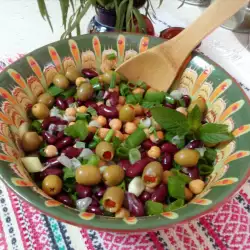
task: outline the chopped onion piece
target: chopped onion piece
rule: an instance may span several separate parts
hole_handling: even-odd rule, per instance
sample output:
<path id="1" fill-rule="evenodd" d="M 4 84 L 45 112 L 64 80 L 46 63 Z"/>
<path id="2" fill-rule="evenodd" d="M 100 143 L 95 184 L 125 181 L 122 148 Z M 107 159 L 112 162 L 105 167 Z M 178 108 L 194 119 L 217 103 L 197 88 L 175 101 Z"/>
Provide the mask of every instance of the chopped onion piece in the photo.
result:
<path id="1" fill-rule="evenodd" d="M 131 193 L 132 193 L 138 197 L 143 192 L 145 188 L 145 186 L 141 178 L 141 177 L 138 176 L 134 178 L 133 179 L 129 184 L 128 187 L 128 192 Z"/>
<path id="2" fill-rule="evenodd" d="M 71 159 L 66 156 L 63 154 L 62 154 L 57 158 L 60 163 L 64 166 L 68 168 L 71 168 L 72 167 L 72 163 Z"/>
<path id="3" fill-rule="evenodd" d="M 61 116 L 60 111 L 57 107 L 53 107 L 50 111 L 50 117 L 57 117 L 62 118 L 62 114 Z"/>
<path id="4" fill-rule="evenodd" d="M 182 98 L 183 94 L 178 90 L 174 90 L 169 94 L 176 100 L 180 100 Z"/>
<path id="5" fill-rule="evenodd" d="M 173 137 L 171 141 L 173 144 L 178 145 L 183 141 L 183 137 L 180 137 L 177 135 Z"/>
<path id="6" fill-rule="evenodd" d="M 67 126 L 68 125 L 57 125 L 56 130 L 59 132 L 64 131 Z"/>
<path id="7" fill-rule="evenodd" d="M 69 104 L 69 108 L 77 108 L 77 103 L 76 102 L 74 103 Z"/>
<path id="8" fill-rule="evenodd" d="M 87 125 L 90 127 L 94 127 L 101 128 L 102 127 L 100 123 L 97 121 L 94 120 L 90 121 L 91 122 Z"/>
<path id="9" fill-rule="evenodd" d="M 77 119 L 76 118 L 75 116 L 70 116 L 64 115 L 63 118 L 63 120 L 65 120 L 69 122 L 73 122 Z"/>
<path id="10" fill-rule="evenodd" d="M 84 148 L 78 158 L 88 159 L 87 160 L 92 156 L 90 155 L 93 155 L 94 154 L 92 150 L 88 148 Z"/>
<path id="11" fill-rule="evenodd" d="M 145 128 L 149 128 L 151 125 L 151 120 L 148 116 L 147 118 L 142 118 L 140 121 L 140 127 Z"/>
<path id="12" fill-rule="evenodd" d="M 71 161 L 72 165 L 75 169 L 81 166 L 82 165 L 80 161 L 76 158 L 72 158 Z"/>
<path id="13" fill-rule="evenodd" d="M 129 154 L 129 160 L 131 164 L 133 164 L 138 161 L 141 160 L 141 155 L 140 151 L 136 148 L 132 148 L 134 149 L 130 149 Z"/>
<path id="14" fill-rule="evenodd" d="M 108 91 L 105 91 L 103 97 L 103 99 L 106 99 L 108 97 L 109 93 Z"/>
<path id="15" fill-rule="evenodd" d="M 85 211 L 89 206 L 92 202 L 92 198 L 88 197 L 82 199 L 78 199 L 76 202 L 76 205 L 77 209 L 81 211 Z"/>
<path id="16" fill-rule="evenodd" d="M 76 143 L 74 146 L 76 148 L 85 148 L 86 147 L 86 143 L 84 142 L 79 142 L 81 141 L 77 142 Z"/>
<path id="17" fill-rule="evenodd" d="M 103 173 L 108 166 L 103 166 L 99 168 L 101 175 Z"/>
<path id="18" fill-rule="evenodd" d="M 50 124 L 48 129 L 48 133 L 51 134 L 53 134 L 53 132 L 57 131 L 57 126 L 54 124 Z"/>
<path id="19" fill-rule="evenodd" d="M 194 149 L 199 152 L 201 159 L 204 155 L 206 150 L 206 147 L 203 147 L 199 148 Z"/>

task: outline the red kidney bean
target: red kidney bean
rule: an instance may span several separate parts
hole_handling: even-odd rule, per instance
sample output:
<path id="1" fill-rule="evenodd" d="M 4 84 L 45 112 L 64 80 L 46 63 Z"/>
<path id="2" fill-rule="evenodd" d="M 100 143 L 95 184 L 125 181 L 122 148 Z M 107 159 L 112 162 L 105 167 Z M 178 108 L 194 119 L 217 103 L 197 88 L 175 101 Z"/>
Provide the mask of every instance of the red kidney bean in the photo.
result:
<path id="1" fill-rule="evenodd" d="M 81 200 L 81 198 L 91 197 L 92 195 L 92 191 L 91 187 L 87 186 L 81 185 L 77 183 L 76 186 L 76 191 L 78 195 L 78 196 Z"/>
<path id="2" fill-rule="evenodd" d="M 203 142 L 199 140 L 192 140 L 192 141 L 188 143 L 185 147 L 186 148 L 191 149 L 200 148 L 204 146 Z"/>
<path id="3" fill-rule="evenodd" d="M 68 125 L 68 121 L 64 120 L 61 120 L 57 121 L 56 125 Z"/>
<path id="4" fill-rule="evenodd" d="M 146 151 L 141 151 L 140 149 L 141 154 L 141 158 L 149 157 L 148 156 Z"/>
<path id="5" fill-rule="evenodd" d="M 78 100 L 76 101 L 79 107 L 84 105 L 84 101 Z"/>
<path id="6" fill-rule="evenodd" d="M 151 139 L 146 139 L 144 142 L 143 140 L 142 147 L 143 148 L 146 150 L 149 150 L 152 146 L 156 146 L 157 145 L 150 140 Z"/>
<path id="7" fill-rule="evenodd" d="M 47 130 L 49 128 L 50 124 L 56 124 L 59 120 L 60 122 L 60 118 L 56 117 L 48 117 L 43 120 L 42 125 L 41 125 L 43 130 Z"/>
<path id="8" fill-rule="evenodd" d="M 99 200 L 94 196 L 92 196 L 92 199 L 91 206 L 98 207 L 100 206 Z"/>
<path id="9" fill-rule="evenodd" d="M 168 142 L 164 143 L 161 147 L 161 151 L 165 153 L 165 152 L 167 153 L 174 154 L 178 152 L 179 150 L 176 145 Z"/>
<path id="10" fill-rule="evenodd" d="M 52 158 L 51 158 L 47 160 L 44 164 L 45 167 L 60 167 L 63 165 L 58 161 L 58 157 L 57 156 Z"/>
<path id="11" fill-rule="evenodd" d="M 95 109 L 96 111 L 98 109 L 98 105 L 94 102 L 90 100 L 86 101 L 85 101 L 83 105 L 87 107 L 91 107 Z"/>
<path id="12" fill-rule="evenodd" d="M 40 177 L 42 181 L 47 175 L 56 175 L 60 177 L 64 176 L 63 175 L 63 170 L 61 168 L 55 167 L 48 167 L 50 168 L 46 168 L 43 172 L 40 173 Z"/>
<path id="13" fill-rule="evenodd" d="M 95 206 L 90 205 L 87 209 L 87 212 L 96 214 L 97 215 L 103 215 L 103 211 L 99 208 L 101 207 Z"/>
<path id="14" fill-rule="evenodd" d="M 144 192 L 139 196 L 139 199 L 142 200 L 140 201 L 144 203 L 152 198 L 151 197 L 152 194 L 146 191 L 142 191 Z"/>
<path id="15" fill-rule="evenodd" d="M 106 187 L 102 186 L 100 187 L 98 187 L 95 193 L 95 196 L 99 199 L 101 199 L 103 196 L 106 190 Z"/>
<path id="16" fill-rule="evenodd" d="M 182 172 L 188 175 L 191 179 L 195 180 L 196 179 L 200 179 L 200 177 L 199 170 L 197 166 L 193 166 L 195 167 L 191 167 L 185 168 L 187 167 L 182 167 L 181 172 Z"/>
<path id="17" fill-rule="evenodd" d="M 125 194 L 124 203 L 124 207 L 128 209 L 130 212 L 131 216 L 135 216 L 137 217 L 144 216 L 144 206 L 143 204 L 134 194 L 126 192 Z"/>
<path id="18" fill-rule="evenodd" d="M 161 161 L 164 171 L 167 170 L 171 169 L 173 165 L 173 157 L 170 153 L 166 152 L 165 152 L 162 157 Z"/>
<path id="19" fill-rule="evenodd" d="M 190 103 L 191 103 L 191 99 L 190 96 L 186 95 L 183 95 L 182 98 L 183 102 L 184 100 L 185 106 L 185 107 L 189 107 Z"/>
<path id="20" fill-rule="evenodd" d="M 175 104 L 165 103 L 164 106 L 171 109 L 176 109 L 176 105 L 177 106 L 175 102 Z"/>
<path id="21" fill-rule="evenodd" d="M 74 202 L 68 194 L 64 193 L 59 193 L 61 194 L 56 195 L 55 199 L 64 204 L 68 206 L 72 207 L 76 206 L 74 204 Z"/>
<path id="22" fill-rule="evenodd" d="M 71 159 L 75 157 L 78 157 L 82 151 L 82 149 L 80 148 L 76 148 L 72 146 L 66 148 L 61 152 L 63 153 L 68 157 Z"/>
<path id="23" fill-rule="evenodd" d="M 46 131 L 43 131 L 42 134 L 43 139 L 49 144 L 53 145 L 55 144 L 57 140 L 56 136 L 53 135 Z"/>
<path id="24" fill-rule="evenodd" d="M 111 107 L 104 105 L 100 105 L 97 110 L 99 115 L 101 115 L 107 118 L 117 118 L 119 114 L 117 109 L 115 108 L 117 107 Z"/>
<path id="25" fill-rule="evenodd" d="M 66 101 L 68 105 L 69 105 L 75 102 L 75 98 L 72 96 L 68 98 L 67 97 Z"/>
<path id="26" fill-rule="evenodd" d="M 73 144 L 74 142 L 72 138 L 70 137 L 64 137 L 64 138 L 58 141 L 58 143 L 57 141 L 55 145 L 58 150 L 62 149 Z"/>
<path id="27" fill-rule="evenodd" d="M 90 132 L 87 137 L 84 141 L 84 142 L 89 143 L 93 140 L 94 134 L 95 133 Z"/>
<path id="28" fill-rule="evenodd" d="M 56 136 L 57 140 L 62 139 L 64 136 L 64 131 L 59 131 L 61 132 L 58 132 Z"/>
<path id="29" fill-rule="evenodd" d="M 140 160 L 135 163 L 126 169 L 126 176 L 130 177 L 131 178 L 138 176 L 142 173 L 144 169 L 147 164 L 153 161 L 153 159 L 148 157 L 145 158 Z"/>
<path id="30" fill-rule="evenodd" d="M 110 103 L 111 106 L 116 106 L 119 102 L 119 92 L 113 91 L 115 92 L 110 92 L 108 99 Z"/>
<path id="31" fill-rule="evenodd" d="M 161 186 L 160 184 L 152 194 L 151 196 L 151 200 L 155 202 L 165 202 L 165 199 L 167 195 L 168 194 L 166 185 L 165 184 L 161 184 Z"/>
<path id="32" fill-rule="evenodd" d="M 59 109 L 64 110 L 66 110 L 68 107 L 68 105 L 66 101 L 64 101 L 64 99 L 60 97 L 57 97 L 56 100 L 56 105 Z"/>
<path id="33" fill-rule="evenodd" d="M 87 78 L 91 79 L 98 76 L 98 73 L 95 71 L 91 69 L 85 68 L 86 69 L 82 69 L 82 74 Z"/>
<path id="34" fill-rule="evenodd" d="M 125 172 L 130 166 L 131 168 L 131 164 L 129 160 L 120 160 L 118 164 L 118 165 L 124 169 Z"/>

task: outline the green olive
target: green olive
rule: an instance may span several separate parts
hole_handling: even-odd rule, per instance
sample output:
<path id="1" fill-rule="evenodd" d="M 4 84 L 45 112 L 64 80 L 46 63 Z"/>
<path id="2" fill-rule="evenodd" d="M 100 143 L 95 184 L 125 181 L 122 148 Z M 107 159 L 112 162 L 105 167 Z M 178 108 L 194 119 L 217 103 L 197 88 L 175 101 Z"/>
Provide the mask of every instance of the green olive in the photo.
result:
<path id="1" fill-rule="evenodd" d="M 182 166 L 187 167 L 192 167 L 196 165 L 197 165 L 200 155 L 198 151 L 191 149 L 187 149 L 185 148 L 179 151 L 174 155 L 174 159 L 176 163 Z"/>
<path id="2" fill-rule="evenodd" d="M 116 83 L 119 83 L 121 80 L 121 78 L 119 74 L 118 73 L 111 70 L 108 71 L 104 73 L 105 74 L 99 76 L 99 78 L 100 82 L 107 83 L 105 84 L 110 84 L 113 74 L 117 75 L 116 76 Z"/>
<path id="3" fill-rule="evenodd" d="M 55 98 L 48 93 L 45 93 L 41 94 L 38 98 L 38 103 L 42 103 L 49 107 L 50 108 L 52 107 L 55 101 Z"/>
<path id="4" fill-rule="evenodd" d="M 157 161 L 153 161 L 146 165 L 146 166 L 143 171 L 142 178 L 144 183 L 146 187 L 153 188 L 160 184 L 161 180 L 162 182 L 163 173 L 163 169 L 162 165 L 158 162 Z"/>
<path id="5" fill-rule="evenodd" d="M 100 158 L 102 160 L 108 161 L 113 159 L 114 155 L 114 149 L 112 145 L 112 144 L 109 143 L 104 141 L 101 141 L 96 147 L 96 153 Z"/>
<path id="6" fill-rule="evenodd" d="M 63 75 L 58 73 L 58 74 L 55 75 L 53 79 L 53 81 L 54 85 L 55 85 L 60 88 L 65 89 L 67 89 L 69 85 L 69 80 Z"/>
<path id="7" fill-rule="evenodd" d="M 110 165 L 104 170 L 103 175 L 103 180 L 106 185 L 111 186 L 115 186 L 119 184 L 123 181 L 125 174 L 123 168 L 117 165 Z"/>
<path id="8" fill-rule="evenodd" d="M 86 101 L 92 97 L 94 91 L 93 87 L 90 83 L 86 82 L 87 83 L 83 83 L 78 87 L 77 92 L 77 98 L 82 101 Z"/>
<path id="9" fill-rule="evenodd" d="M 71 81 L 71 82 L 75 82 L 78 77 L 81 77 L 81 73 L 75 68 L 73 67 L 69 67 L 71 68 L 68 68 L 65 75 L 67 79 Z"/>
<path id="10" fill-rule="evenodd" d="M 114 213 L 118 211 L 122 206 L 124 199 L 124 191 L 119 187 L 116 186 L 112 187 L 108 187 L 103 196 L 103 206 L 106 211 Z"/>
<path id="11" fill-rule="evenodd" d="M 119 119 L 124 122 L 130 122 L 134 120 L 135 116 L 135 110 L 133 106 L 128 104 L 129 105 L 124 105 L 119 111 Z"/>
<path id="12" fill-rule="evenodd" d="M 54 196 L 60 193 L 62 189 L 63 183 L 62 185 L 62 180 L 56 175 L 49 175 L 47 176 L 46 176 L 42 183 L 42 190 L 47 194 L 51 196 Z"/>
<path id="13" fill-rule="evenodd" d="M 200 110 L 202 114 L 206 112 L 207 108 L 206 100 L 202 97 L 199 97 L 199 98 L 195 100 L 190 104 L 188 108 L 188 112 L 190 113 L 196 105 L 197 105 Z"/>
<path id="14" fill-rule="evenodd" d="M 48 107 L 49 106 L 47 106 L 43 103 L 39 103 L 35 104 L 32 108 L 32 113 L 37 119 L 41 120 L 46 118 L 49 117 L 50 111 Z"/>
<path id="15" fill-rule="evenodd" d="M 76 176 L 75 176 L 77 184 L 78 183 L 84 185 L 90 186 L 99 184 L 101 181 L 101 174 L 99 168 L 95 167 L 97 166 L 87 165 L 82 165 L 81 167 L 77 168 L 76 172 Z"/>
<path id="16" fill-rule="evenodd" d="M 25 152 L 32 152 L 38 150 L 41 144 L 42 140 L 36 132 L 26 132 L 22 137 L 21 141 L 22 147 L 23 148 Z"/>

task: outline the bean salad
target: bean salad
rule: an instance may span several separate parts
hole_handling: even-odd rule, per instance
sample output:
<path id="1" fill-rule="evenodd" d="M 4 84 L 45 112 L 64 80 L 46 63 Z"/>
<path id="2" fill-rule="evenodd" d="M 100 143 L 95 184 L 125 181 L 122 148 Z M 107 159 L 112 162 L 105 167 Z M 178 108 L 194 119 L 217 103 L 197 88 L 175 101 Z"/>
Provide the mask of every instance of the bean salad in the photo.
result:
<path id="1" fill-rule="evenodd" d="M 219 144 L 234 139 L 226 125 L 208 123 L 205 118 L 208 107 L 205 100 L 201 95 L 193 99 L 178 90 L 173 90 L 168 93 L 155 90 L 142 81 L 130 82 L 116 72 L 111 70 L 100 75 L 92 69 L 83 69 L 81 73 L 71 66 L 65 74 L 56 73 L 47 91 L 39 96 L 36 103 L 28 111 L 30 122 L 29 126 L 24 125 L 20 127 L 21 145 L 25 153 L 21 160 L 33 179 L 42 190 L 48 195 L 68 206 L 95 214 L 120 218 L 132 216 L 138 217 L 155 215 L 180 208 L 190 201 L 204 190 L 207 178 L 213 171 L 217 153 L 215 147 Z"/>

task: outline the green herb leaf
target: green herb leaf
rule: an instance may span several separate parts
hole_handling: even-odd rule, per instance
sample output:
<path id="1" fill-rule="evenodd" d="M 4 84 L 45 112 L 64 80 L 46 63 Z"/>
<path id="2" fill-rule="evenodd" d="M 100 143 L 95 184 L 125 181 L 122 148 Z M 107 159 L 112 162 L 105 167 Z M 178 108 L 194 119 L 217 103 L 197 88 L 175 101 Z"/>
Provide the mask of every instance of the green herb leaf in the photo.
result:
<path id="1" fill-rule="evenodd" d="M 126 184 L 124 180 L 118 185 L 116 186 L 120 187 L 123 191 L 126 191 Z"/>
<path id="2" fill-rule="evenodd" d="M 88 113 L 77 113 L 76 116 L 76 120 L 83 120 L 86 121 L 84 120 L 90 121 L 91 117 L 92 116 Z"/>
<path id="3" fill-rule="evenodd" d="M 52 85 L 48 88 L 47 92 L 52 96 L 57 96 L 61 94 L 63 91 L 64 93 L 64 89 L 62 89 L 56 86 L 57 85 Z"/>
<path id="4" fill-rule="evenodd" d="M 163 205 L 162 203 L 154 202 L 150 200 L 148 200 L 147 202 L 146 200 L 145 206 L 147 215 L 151 216 L 154 215 L 161 215 L 159 214 L 163 213 L 164 209 L 163 211 Z"/>
<path id="5" fill-rule="evenodd" d="M 97 112 L 93 107 L 89 106 L 87 109 L 87 112 L 92 116 L 97 116 Z"/>
<path id="6" fill-rule="evenodd" d="M 129 104 L 135 104 L 133 105 L 140 103 L 142 100 L 143 99 L 143 95 L 141 94 L 130 94 L 126 96 L 126 103 Z"/>
<path id="7" fill-rule="evenodd" d="M 177 199 L 177 200 L 171 203 L 165 208 L 164 207 L 164 212 L 168 212 L 173 211 L 180 208 L 184 206 L 185 202 L 184 199 Z"/>
<path id="8" fill-rule="evenodd" d="M 124 83 L 121 83 L 120 86 L 120 93 L 122 96 L 126 96 L 130 94 L 130 89 L 128 85 Z"/>
<path id="9" fill-rule="evenodd" d="M 142 101 L 141 106 L 145 108 L 150 109 L 156 107 L 162 107 L 163 105 L 157 102 Z"/>
<path id="10" fill-rule="evenodd" d="M 44 157 L 46 157 L 46 155 L 44 151 L 45 147 L 44 147 L 39 150 L 39 154 Z"/>
<path id="11" fill-rule="evenodd" d="M 199 131 L 199 138 L 205 143 L 215 144 L 226 141 L 232 140 L 234 138 L 232 134 L 233 133 L 228 132 L 228 126 L 224 124 L 220 124 L 208 123 L 202 126 Z"/>
<path id="12" fill-rule="evenodd" d="M 43 131 L 41 122 L 37 120 L 34 120 L 30 125 L 30 130 L 35 131 L 39 134 L 43 133 L 41 132 Z"/>
<path id="13" fill-rule="evenodd" d="M 186 183 L 178 176 L 169 176 L 168 179 L 168 187 L 169 195 L 174 198 L 179 199 L 184 199 L 185 197 L 184 188 L 185 190 L 185 185 Z"/>
<path id="14" fill-rule="evenodd" d="M 110 60 L 115 60 L 116 58 L 116 54 L 114 53 L 107 55 L 107 59 Z"/>
<path id="15" fill-rule="evenodd" d="M 70 89 L 66 90 L 61 93 L 60 92 L 60 96 L 64 99 L 68 98 L 75 95 L 76 91 L 76 88 L 72 87 Z"/>
<path id="16" fill-rule="evenodd" d="M 171 169 L 171 172 L 176 176 L 177 176 L 183 181 L 187 184 L 193 180 L 188 176 L 187 175 L 180 172 L 179 170 L 175 169 Z"/>
<path id="17" fill-rule="evenodd" d="M 64 167 L 63 170 L 64 173 L 63 178 L 64 182 L 65 181 L 70 178 L 75 178 L 75 170 L 71 168 Z"/>
<path id="18" fill-rule="evenodd" d="M 77 120 L 75 124 L 68 127 L 64 130 L 64 134 L 65 134 L 74 138 L 78 138 L 83 141 L 84 140 L 85 140 L 88 135 L 88 131 L 87 122 L 84 120 Z"/>
<path id="19" fill-rule="evenodd" d="M 180 136 L 185 136 L 189 131 L 189 127 L 187 119 L 184 115 L 177 111 L 169 108 L 161 107 L 156 107 L 158 108 L 153 108 L 151 109 L 151 113 L 154 119 L 160 126 L 166 130 L 171 133 L 174 133 Z"/>
<path id="20" fill-rule="evenodd" d="M 192 131 L 197 131 L 200 127 L 202 125 L 201 122 L 202 118 L 202 114 L 200 110 L 197 105 L 196 105 L 188 115 L 188 122 L 190 129 L 194 130 Z"/>
<path id="21" fill-rule="evenodd" d="M 69 194 L 72 200 L 75 201 L 76 201 L 78 196 L 76 192 Z"/>
<path id="22" fill-rule="evenodd" d="M 177 164 L 174 160 L 173 163 L 173 168 L 176 170 L 181 170 L 182 166 L 181 168 L 181 165 Z"/>
<path id="23" fill-rule="evenodd" d="M 164 136 L 164 139 L 167 141 L 172 143 L 172 139 L 174 138 L 175 134 L 174 133 L 166 132 Z"/>
<path id="24" fill-rule="evenodd" d="M 214 161 L 216 160 L 217 152 L 215 149 L 207 148 L 206 149 L 206 150 L 204 154 L 204 157 L 209 164 L 213 165 Z"/>
<path id="25" fill-rule="evenodd" d="M 204 164 L 198 164 L 199 172 L 201 176 L 205 176 L 209 175 L 213 172 L 214 168 L 215 167 Z"/>

